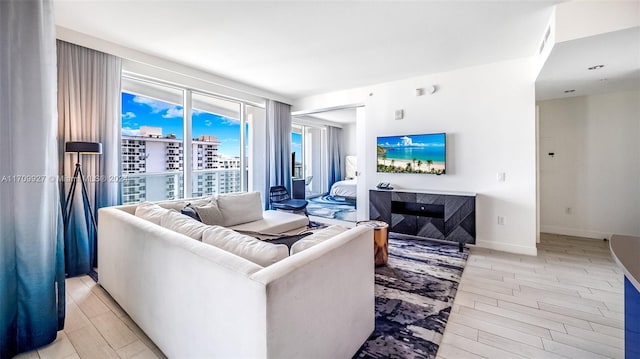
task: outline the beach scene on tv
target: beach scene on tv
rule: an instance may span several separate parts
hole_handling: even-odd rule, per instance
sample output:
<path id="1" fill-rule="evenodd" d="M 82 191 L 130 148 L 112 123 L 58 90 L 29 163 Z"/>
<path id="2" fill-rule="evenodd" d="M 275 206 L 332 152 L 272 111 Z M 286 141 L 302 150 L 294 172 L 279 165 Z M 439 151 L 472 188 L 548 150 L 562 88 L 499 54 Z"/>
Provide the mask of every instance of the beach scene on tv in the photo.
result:
<path id="1" fill-rule="evenodd" d="M 443 132 L 439 134 L 431 134 L 377 137 L 377 172 L 400 173 L 410 173 L 441 174 L 445 174 L 445 146 L 446 136 Z"/>

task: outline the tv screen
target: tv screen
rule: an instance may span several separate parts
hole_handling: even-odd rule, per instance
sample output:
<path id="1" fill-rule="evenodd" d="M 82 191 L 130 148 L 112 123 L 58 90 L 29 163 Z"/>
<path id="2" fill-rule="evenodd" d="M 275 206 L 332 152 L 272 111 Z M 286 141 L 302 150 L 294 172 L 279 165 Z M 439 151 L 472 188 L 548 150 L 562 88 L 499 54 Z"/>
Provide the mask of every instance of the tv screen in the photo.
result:
<path id="1" fill-rule="evenodd" d="M 377 172 L 400 173 L 446 174 L 446 133 L 438 133 L 436 134 L 428 134 L 393 136 L 385 136 L 377 138 Z"/>

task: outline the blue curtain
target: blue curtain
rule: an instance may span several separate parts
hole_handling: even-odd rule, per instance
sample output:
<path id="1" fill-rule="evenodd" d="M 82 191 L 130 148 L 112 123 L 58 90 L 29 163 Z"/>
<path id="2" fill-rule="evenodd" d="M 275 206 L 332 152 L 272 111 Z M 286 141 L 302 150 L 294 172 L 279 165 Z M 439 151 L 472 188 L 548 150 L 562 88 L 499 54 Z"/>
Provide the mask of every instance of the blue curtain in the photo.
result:
<path id="1" fill-rule="evenodd" d="M 56 56 L 53 5 L 50 0 L 18 1 L 0 1 L 0 162 L 0 293 L 0 358 L 9 358 L 20 352 L 28 351 L 52 342 L 64 323 L 65 292 L 61 214 L 57 180 L 58 164 L 56 134 Z"/>
<path id="2" fill-rule="evenodd" d="M 57 41 L 58 74 L 58 127 L 60 174 L 69 180 L 73 175 L 77 158 L 76 154 L 64 154 L 64 143 L 68 141 L 99 142 L 103 144 L 103 155 L 82 155 L 80 161 L 84 174 L 87 178 L 87 189 L 91 206 L 96 217 L 98 208 L 120 204 L 121 199 L 118 179 L 120 154 L 121 78 L 121 70 L 122 62 L 120 58 L 63 41 Z M 72 210 L 65 233 L 65 252 L 66 272 L 70 277 L 90 272 L 97 264 L 97 240 L 88 208 L 83 201 L 82 187 L 77 185 Z M 61 185 L 60 191 L 62 199 L 66 197 L 71 183 L 66 182 Z"/>
<path id="3" fill-rule="evenodd" d="M 291 194 L 291 106 L 287 104 L 282 103 L 272 100 L 267 100 L 266 107 L 266 117 L 267 153 L 266 174 L 265 209 L 269 209 L 269 187 L 283 184 Z"/>
<path id="4" fill-rule="evenodd" d="M 342 130 L 343 129 L 331 126 L 327 126 L 327 138 L 328 172 L 328 188 L 330 189 L 335 182 L 342 180 L 343 176 L 343 167 L 344 169 L 343 161 L 342 138 Z"/>

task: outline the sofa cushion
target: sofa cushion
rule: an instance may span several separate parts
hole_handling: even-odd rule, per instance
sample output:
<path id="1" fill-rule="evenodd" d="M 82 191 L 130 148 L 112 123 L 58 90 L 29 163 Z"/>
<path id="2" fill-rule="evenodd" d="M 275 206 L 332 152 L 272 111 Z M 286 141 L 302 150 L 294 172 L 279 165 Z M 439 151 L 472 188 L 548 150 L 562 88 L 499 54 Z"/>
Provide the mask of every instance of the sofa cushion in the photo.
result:
<path id="1" fill-rule="evenodd" d="M 197 213 L 203 223 L 210 225 L 224 225 L 224 218 L 222 214 L 216 201 L 211 201 L 207 203 L 200 205 L 191 205 Z"/>
<path id="2" fill-rule="evenodd" d="M 175 201 L 177 200 L 171 200 L 173 201 L 169 201 L 157 202 L 156 204 L 161 207 L 167 209 L 171 210 L 180 211 L 187 205 L 189 204 L 189 202 L 181 200 Z"/>
<path id="3" fill-rule="evenodd" d="M 264 234 L 279 234 L 288 233 L 295 234 L 305 229 L 309 222 L 309 220 L 306 216 L 282 211 L 267 210 L 263 212 L 262 217 L 260 220 L 255 221 L 232 226 L 230 228 L 237 231 Z"/>
<path id="4" fill-rule="evenodd" d="M 191 204 L 192 206 L 196 206 L 203 205 L 210 202 L 215 199 L 215 197 L 207 196 L 208 197 L 203 197 L 190 199 L 186 200 L 172 200 L 157 202 L 158 206 L 168 209 L 172 209 L 180 212 L 186 205 Z"/>
<path id="5" fill-rule="evenodd" d="M 291 248 L 291 255 L 298 253 L 306 249 L 316 245 L 324 241 L 348 230 L 348 228 L 342 226 L 334 225 L 327 228 L 321 230 L 294 243 Z"/>
<path id="6" fill-rule="evenodd" d="M 162 207 L 154 203 L 145 201 L 138 204 L 135 210 L 135 216 L 139 217 L 146 220 L 159 225 L 161 221 L 161 217 L 170 211 L 170 210 Z"/>
<path id="7" fill-rule="evenodd" d="M 217 247 L 248 260 L 261 266 L 266 267 L 285 258 L 289 255 L 287 246 L 282 244 L 273 244 L 261 241 L 257 239 L 220 226 L 209 226 L 209 229 L 204 232 L 202 239 L 203 242 Z"/>
<path id="8" fill-rule="evenodd" d="M 161 217 L 160 225 L 166 228 L 185 235 L 197 240 L 201 241 L 203 234 L 209 227 L 205 224 L 197 221 L 190 217 L 172 210 L 166 210 L 169 211 Z"/>
<path id="9" fill-rule="evenodd" d="M 237 193 L 218 196 L 217 203 L 224 219 L 224 226 L 228 227 L 240 224 L 259 220 L 263 218 L 263 205 L 261 201 L 260 194 L 257 192 L 251 192 L 247 193 Z"/>

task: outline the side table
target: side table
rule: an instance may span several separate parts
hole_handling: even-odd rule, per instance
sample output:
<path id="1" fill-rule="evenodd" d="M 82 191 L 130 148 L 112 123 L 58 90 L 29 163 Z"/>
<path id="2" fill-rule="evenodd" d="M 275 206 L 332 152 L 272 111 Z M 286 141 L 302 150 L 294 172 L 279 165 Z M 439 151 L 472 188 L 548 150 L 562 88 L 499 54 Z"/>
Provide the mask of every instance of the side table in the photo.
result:
<path id="1" fill-rule="evenodd" d="M 364 221 L 358 221 L 356 225 L 359 226 L 366 226 L 374 229 L 374 250 L 375 266 L 381 266 L 386 265 L 388 260 L 388 225 L 386 222 L 375 220 L 368 220 Z"/>

